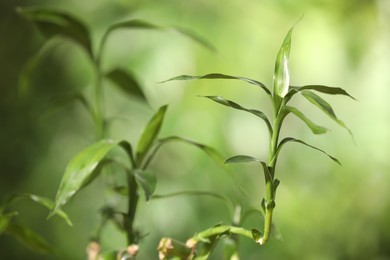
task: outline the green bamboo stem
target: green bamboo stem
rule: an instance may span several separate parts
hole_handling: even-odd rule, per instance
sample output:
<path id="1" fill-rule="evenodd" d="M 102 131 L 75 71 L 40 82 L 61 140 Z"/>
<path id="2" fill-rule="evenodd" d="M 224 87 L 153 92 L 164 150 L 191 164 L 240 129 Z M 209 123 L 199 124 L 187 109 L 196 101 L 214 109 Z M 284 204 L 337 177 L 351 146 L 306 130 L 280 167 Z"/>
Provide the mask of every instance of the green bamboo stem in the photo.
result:
<path id="1" fill-rule="evenodd" d="M 127 238 L 127 243 L 128 245 L 137 244 L 138 237 L 137 236 L 136 231 L 134 228 L 134 221 L 137 207 L 139 198 L 138 191 L 138 185 L 135 178 L 133 174 L 129 173 L 128 176 L 128 187 L 129 191 L 128 200 L 128 210 L 127 215 L 125 221 L 126 232 Z"/>
<path id="2" fill-rule="evenodd" d="M 269 157 L 268 166 L 269 174 L 265 173 L 264 174 L 265 177 L 266 193 L 264 204 L 265 216 L 264 221 L 263 234 L 258 243 L 263 246 L 269 239 L 272 229 L 272 223 L 273 213 L 275 206 L 276 185 L 275 184 L 275 168 L 277 160 L 277 152 L 279 136 L 283 119 L 283 115 L 280 114 L 281 109 L 280 109 L 283 105 L 283 100 L 279 105 L 274 107 L 275 109 L 275 117 L 273 127 L 273 129 L 270 140 Z"/>

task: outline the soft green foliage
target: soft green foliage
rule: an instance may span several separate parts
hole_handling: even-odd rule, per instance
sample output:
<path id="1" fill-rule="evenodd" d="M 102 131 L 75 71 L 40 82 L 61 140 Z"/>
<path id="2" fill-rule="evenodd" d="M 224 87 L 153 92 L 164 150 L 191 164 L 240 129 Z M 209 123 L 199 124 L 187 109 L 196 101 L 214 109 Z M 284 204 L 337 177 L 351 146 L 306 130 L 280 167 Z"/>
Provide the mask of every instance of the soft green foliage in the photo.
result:
<path id="1" fill-rule="evenodd" d="M 110 151 L 119 144 L 111 140 L 103 140 L 94 144 L 82 151 L 74 157 L 68 165 L 66 169 L 56 196 L 55 206 L 53 207 L 52 214 L 53 214 L 65 204 L 81 189 L 90 183 L 101 173 L 102 167 L 106 161 L 104 159 Z"/>
<path id="2" fill-rule="evenodd" d="M 18 215 L 18 211 L 10 211 L 9 209 L 16 201 L 27 199 L 45 207 L 48 209 L 54 208 L 54 203 L 50 199 L 39 196 L 32 194 L 17 194 L 12 196 L 11 196 L 0 205 L 0 235 L 7 234 L 13 236 L 18 239 L 21 243 L 35 251 L 47 253 L 53 250 L 52 246 L 41 236 L 34 231 L 29 228 L 25 226 L 14 223 L 14 218 Z M 69 226 L 73 225 L 66 213 L 61 210 L 59 210 L 54 213 L 66 221 Z"/>
<path id="3" fill-rule="evenodd" d="M 310 85 L 302 87 L 290 87 L 289 58 L 291 46 L 291 39 L 293 28 L 291 28 L 285 37 L 276 58 L 274 75 L 273 76 L 273 92 L 269 91 L 265 85 L 256 80 L 241 77 L 231 76 L 215 73 L 207 74 L 203 76 L 192 76 L 184 75 L 172 78 L 166 81 L 175 80 L 216 79 L 238 79 L 260 86 L 269 96 L 273 104 L 274 112 L 273 119 L 269 120 L 265 113 L 254 109 L 248 109 L 234 102 L 219 96 L 205 96 L 208 98 L 222 105 L 254 114 L 266 122 L 269 134 L 269 158 L 268 163 L 246 155 L 239 155 L 231 157 L 225 160 L 225 164 L 236 163 L 257 162 L 261 164 L 264 175 L 265 183 L 266 187 L 265 196 L 261 201 L 265 221 L 262 233 L 256 229 L 251 229 L 252 237 L 255 242 L 261 245 L 265 244 L 269 239 L 271 232 L 273 211 L 275 207 L 275 200 L 276 194 L 280 181 L 275 177 L 276 173 L 275 170 L 278 157 L 282 148 L 286 143 L 291 142 L 299 143 L 323 153 L 336 163 L 341 164 L 338 160 L 324 151 L 301 140 L 291 137 L 287 137 L 279 141 L 279 136 L 284 120 L 289 113 L 293 114 L 303 121 L 311 130 L 315 134 L 323 134 L 329 131 L 327 129 L 312 122 L 313 121 L 296 108 L 291 106 L 287 106 L 288 101 L 297 93 L 301 92 L 303 96 L 307 99 L 340 125 L 350 131 L 341 120 L 337 118 L 331 106 L 323 99 L 312 91 L 316 91 L 328 94 L 336 94 L 348 96 L 352 98 L 345 90 L 339 88 L 335 88 L 319 85 Z M 206 232 L 214 235 L 216 228 L 211 228 L 212 232 Z M 227 233 L 223 229 L 219 234 Z M 209 247 L 209 251 L 213 250 Z"/>
<path id="4" fill-rule="evenodd" d="M 94 52 L 89 29 L 76 17 L 61 11 L 45 9 L 27 9 L 19 8 L 18 12 L 33 23 L 45 37 L 46 41 L 40 51 L 28 61 L 27 65 L 20 76 L 21 90 L 26 91 L 29 86 L 29 77 L 39 60 L 52 44 L 56 38 L 67 39 L 77 44 L 87 53 L 95 75 L 95 81 L 92 87 L 92 95 L 87 97 L 83 92 L 68 93 L 52 100 L 48 108 L 59 107 L 77 101 L 81 103 L 93 120 L 95 128 L 96 141 L 73 157 L 66 169 L 57 192 L 55 202 L 36 196 L 29 198 L 51 209 L 50 216 L 56 214 L 62 217 L 70 224 L 70 220 L 61 209 L 66 204 L 82 189 L 89 185 L 104 172 L 104 167 L 110 164 L 120 166 L 125 173 L 127 180 L 126 186 L 115 185 L 114 190 L 123 195 L 127 196 L 128 211 L 124 212 L 118 205 L 107 205 L 102 212 L 103 221 L 92 239 L 99 240 L 101 235 L 101 231 L 108 220 L 113 221 L 118 228 L 126 234 L 128 245 L 138 244 L 141 238 L 140 233 L 134 226 L 134 222 L 139 198 L 139 189 L 144 192 L 146 200 L 152 199 L 157 183 L 156 173 L 147 169 L 160 147 L 171 141 L 181 141 L 199 148 L 216 160 L 220 157 L 213 149 L 205 145 L 180 137 L 174 136 L 157 139 L 163 124 L 168 105 L 164 105 L 160 107 L 146 125 L 144 130 L 140 136 L 134 152 L 131 144 L 126 141 L 117 141 L 107 138 L 107 129 L 106 107 L 103 87 L 104 79 L 111 82 L 129 96 L 137 98 L 147 105 L 147 100 L 140 84 L 131 71 L 119 67 L 115 67 L 105 73 L 102 65 L 106 44 L 112 34 L 122 29 L 142 29 L 163 30 L 172 29 L 209 49 L 215 50 L 209 43 L 194 33 L 184 28 L 160 26 L 138 19 L 133 19 L 113 24 L 106 29 Z M 38 249 L 49 249 L 42 240 L 30 230 L 9 224 L 16 213 L 11 212 L 6 214 L 2 214 L 0 220 L 0 229 L 2 233 L 5 229 L 21 239 L 24 243 L 28 243 Z M 112 159 L 112 155 L 120 147 L 125 153 L 125 163 Z M 100 254 L 103 259 L 113 255 L 109 252 Z M 111 170 L 104 176 L 117 174 L 116 170 Z M 214 195 L 214 193 L 200 192 L 199 195 Z M 117 177 L 112 175 L 110 180 Z M 193 196 L 199 194 L 192 192 Z M 160 198 L 166 197 L 160 194 Z"/>
<path id="5" fill-rule="evenodd" d="M 143 132 L 138 142 L 136 149 L 136 163 L 137 167 L 140 167 L 142 162 L 149 151 L 159 132 L 161 128 L 166 110 L 167 110 L 167 106 L 162 106 L 153 117 L 149 122 Z"/>

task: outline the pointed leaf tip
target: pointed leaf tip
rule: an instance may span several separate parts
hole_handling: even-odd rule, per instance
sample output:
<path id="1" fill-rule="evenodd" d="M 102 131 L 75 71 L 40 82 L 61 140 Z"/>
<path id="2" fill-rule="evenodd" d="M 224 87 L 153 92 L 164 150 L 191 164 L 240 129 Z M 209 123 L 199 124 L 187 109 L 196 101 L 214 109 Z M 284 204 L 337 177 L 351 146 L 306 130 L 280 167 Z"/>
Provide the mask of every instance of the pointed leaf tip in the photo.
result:
<path id="1" fill-rule="evenodd" d="M 157 137 L 159 133 L 162 126 L 166 111 L 169 105 L 165 105 L 160 107 L 158 111 L 152 117 L 143 131 L 137 145 L 136 150 L 136 162 L 139 167 L 142 163 L 146 155 L 149 151 L 153 143 Z"/>
<path id="2" fill-rule="evenodd" d="M 88 147 L 79 153 L 71 160 L 66 169 L 57 192 L 55 203 L 49 216 L 50 217 L 57 213 L 61 207 L 69 201 L 77 192 L 90 183 L 100 174 L 102 168 L 108 161 L 105 160 L 106 155 L 115 147 L 119 144 L 111 140 L 105 139 L 107 140 L 102 140 Z"/>
<path id="3" fill-rule="evenodd" d="M 137 97 L 144 101 L 147 101 L 145 96 L 140 85 L 136 79 L 131 73 L 126 71 L 126 70 L 119 68 L 117 68 L 112 70 L 105 75 L 105 77 L 115 84 L 118 87 L 125 93 L 132 97 Z"/>
<path id="4" fill-rule="evenodd" d="M 273 80 L 273 89 L 274 97 L 279 104 L 282 98 L 288 93 L 289 89 L 289 82 L 290 80 L 288 62 L 289 64 L 289 58 L 291 46 L 291 38 L 293 26 L 289 31 L 285 37 L 282 45 L 278 52 L 275 64 L 275 68 Z"/>

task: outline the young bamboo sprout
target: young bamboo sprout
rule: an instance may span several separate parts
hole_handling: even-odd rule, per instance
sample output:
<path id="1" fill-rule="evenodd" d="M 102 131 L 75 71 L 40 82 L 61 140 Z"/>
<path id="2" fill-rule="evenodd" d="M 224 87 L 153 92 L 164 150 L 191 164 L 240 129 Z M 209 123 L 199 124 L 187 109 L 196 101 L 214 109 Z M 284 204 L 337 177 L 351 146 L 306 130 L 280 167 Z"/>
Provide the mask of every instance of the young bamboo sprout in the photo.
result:
<path id="1" fill-rule="evenodd" d="M 295 138 L 289 137 L 279 140 L 280 134 L 284 119 L 291 113 L 303 121 L 311 130 L 315 134 L 323 134 L 329 131 L 325 128 L 318 125 L 313 122 L 295 107 L 289 106 L 287 104 L 295 94 L 300 93 L 310 102 L 319 108 L 332 119 L 347 130 L 352 135 L 350 130 L 346 126 L 343 121 L 337 118 L 331 106 L 313 91 L 321 92 L 325 94 L 342 95 L 355 99 L 341 88 L 330 87 L 321 85 L 309 85 L 298 87 L 290 86 L 289 59 L 291 44 L 291 38 L 294 26 L 293 26 L 286 35 L 276 58 L 272 92 L 264 83 L 248 78 L 217 73 L 213 73 L 200 76 L 181 75 L 164 81 L 181 80 L 210 79 L 227 79 L 240 80 L 256 86 L 269 97 L 273 105 L 273 115 L 272 120 L 269 120 L 266 114 L 259 110 L 246 108 L 232 101 L 219 96 L 205 96 L 205 97 L 225 106 L 250 113 L 256 116 L 266 123 L 269 135 L 269 155 L 267 163 L 266 162 L 247 155 L 239 155 L 231 157 L 225 160 L 225 164 L 234 163 L 238 163 L 255 162 L 259 163 L 264 175 L 265 181 L 265 196 L 261 201 L 261 205 L 264 215 L 264 220 L 263 233 L 252 228 L 252 237 L 256 243 L 263 245 L 269 240 L 271 232 L 273 213 L 276 204 L 275 202 L 277 189 L 280 182 L 276 177 L 276 166 L 278 157 L 282 148 L 286 143 L 293 142 L 299 143 L 323 153 L 336 163 L 341 164 L 338 160 L 324 151 L 305 142 Z M 207 232 L 199 233 L 205 235 L 203 239 L 207 238 L 207 233 L 211 233 L 218 232 L 214 227 Z M 229 233 L 233 233 L 243 235 L 242 231 L 235 233 L 235 229 L 226 227 Z"/>

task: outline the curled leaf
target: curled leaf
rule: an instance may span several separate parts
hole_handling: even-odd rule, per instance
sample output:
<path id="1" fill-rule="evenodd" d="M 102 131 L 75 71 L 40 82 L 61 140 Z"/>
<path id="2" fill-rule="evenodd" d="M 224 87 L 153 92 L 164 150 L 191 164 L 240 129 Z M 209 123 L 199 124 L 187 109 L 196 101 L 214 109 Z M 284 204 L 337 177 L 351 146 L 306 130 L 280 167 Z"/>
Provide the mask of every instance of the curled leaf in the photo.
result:
<path id="1" fill-rule="evenodd" d="M 18 8 L 17 11 L 22 15 L 33 22 L 45 37 L 50 38 L 59 35 L 70 39 L 82 46 L 91 58 L 93 57 L 91 42 L 88 29 L 86 27 L 82 22 L 73 16 L 69 14 L 60 11 L 47 9 L 40 9 L 36 8 L 32 9 L 22 8 Z"/>
<path id="2" fill-rule="evenodd" d="M 153 151 L 148 158 L 148 159 L 143 168 L 146 168 L 154 157 L 157 152 L 163 145 L 173 141 L 177 141 L 186 143 L 194 146 L 197 147 L 202 150 L 206 153 L 218 164 L 222 164 L 223 159 L 222 158 L 222 157 L 216 150 L 211 147 L 205 145 L 182 137 L 176 136 L 172 136 L 164 138 L 158 140 L 157 144 L 155 146 Z"/>
<path id="3" fill-rule="evenodd" d="M 304 90 L 312 90 L 326 94 L 337 95 L 342 95 L 347 96 L 354 100 L 357 100 L 352 96 L 348 93 L 348 92 L 341 88 L 336 87 L 332 87 L 321 85 L 304 85 L 306 86 L 298 87 L 294 86 L 290 86 L 290 89 L 288 93 L 285 97 L 286 103 L 292 98 L 295 94 Z"/>
<path id="4" fill-rule="evenodd" d="M 301 93 L 307 100 L 316 106 L 332 119 L 337 123 L 348 131 L 353 138 L 353 135 L 350 129 L 346 126 L 344 122 L 337 118 L 337 117 L 330 104 L 316 94 L 312 92 L 307 90 L 303 90 Z"/>
<path id="5" fill-rule="evenodd" d="M 285 97 L 289 90 L 289 83 L 290 79 L 289 74 L 289 69 L 288 65 L 291 46 L 291 38 L 293 26 L 286 35 L 282 45 L 278 52 L 275 64 L 275 69 L 273 77 L 273 89 L 274 99 L 276 104 L 276 108 L 279 108 L 282 98 Z"/>
<path id="6" fill-rule="evenodd" d="M 326 155 L 332 160 L 340 165 L 342 165 L 341 164 L 338 159 L 330 155 L 324 151 L 301 140 L 290 137 L 286 137 L 288 138 L 285 138 L 279 143 L 275 156 L 272 160 L 275 160 L 280 152 L 282 148 L 286 143 L 290 142 L 294 142 L 299 143 L 311 148 L 320 152 Z"/>
<path id="7" fill-rule="evenodd" d="M 283 107 L 285 115 L 286 117 L 288 113 L 292 113 L 303 121 L 311 130 L 314 134 L 323 134 L 328 132 L 329 131 L 328 129 L 318 125 L 313 122 L 308 118 L 300 111 L 296 108 L 288 106 Z"/>
<path id="8" fill-rule="evenodd" d="M 268 167 L 266 163 L 255 158 L 250 156 L 244 155 L 238 155 L 236 156 L 231 157 L 227 159 L 226 159 L 224 163 L 226 164 L 233 163 L 239 163 L 256 162 L 260 163 L 263 169 L 264 176 L 266 181 L 268 181 L 272 180 L 272 174 L 269 167 Z"/>
<path id="9" fill-rule="evenodd" d="M 245 108 L 238 104 L 232 101 L 226 99 L 220 96 L 203 96 L 210 99 L 220 104 L 239 110 L 245 111 L 257 116 L 262 119 L 266 123 L 269 133 L 272 134 L 272 128 L 271 124 L 266 115 L 262 112 L 258 110 L 253 109 L 249 109 Z"/>
<path id="10" fill-rule="evenodd" d="M 271 97 L 271 93 L 265 85 L 259 81 L 248 78 L 237 76 L 233 76 L 217 73 L 211 73 L 209 74 L 204 75 L 200 76 L 197 76 L 183 75 L 171 78 L 167 80 L 161 82 L 159 83 L 164 83 L 169 81 L 180 80 L 188 80 L 207 79 L 231 79 L 240 80 L 257 86 L 264 90 Z"/>

